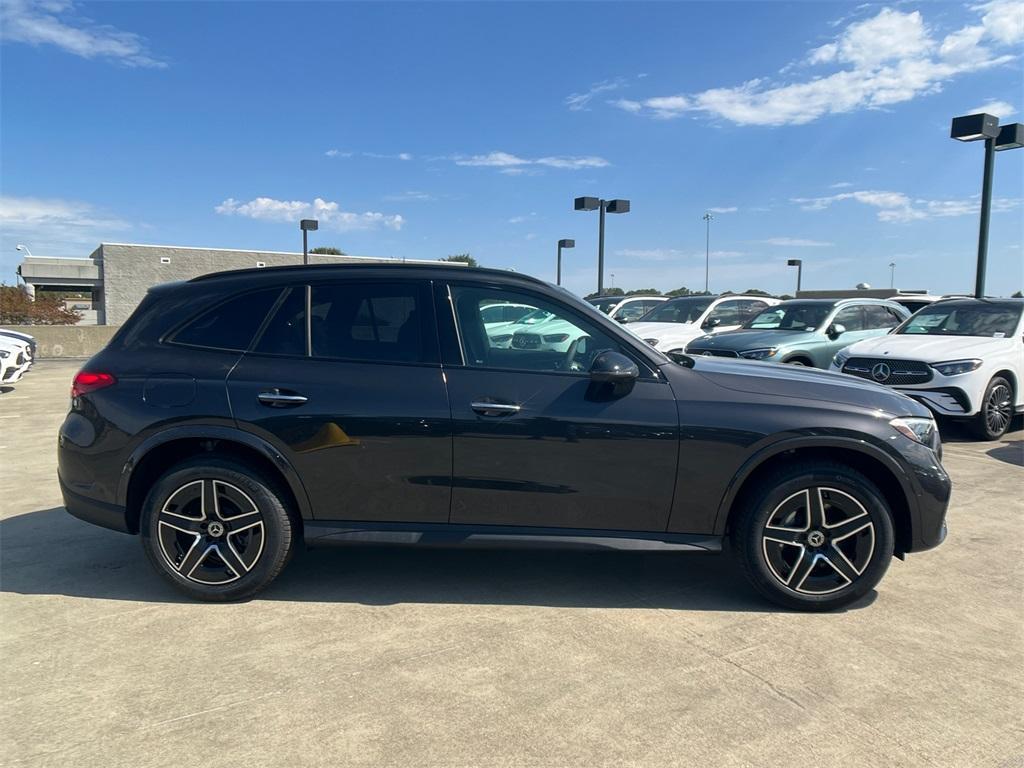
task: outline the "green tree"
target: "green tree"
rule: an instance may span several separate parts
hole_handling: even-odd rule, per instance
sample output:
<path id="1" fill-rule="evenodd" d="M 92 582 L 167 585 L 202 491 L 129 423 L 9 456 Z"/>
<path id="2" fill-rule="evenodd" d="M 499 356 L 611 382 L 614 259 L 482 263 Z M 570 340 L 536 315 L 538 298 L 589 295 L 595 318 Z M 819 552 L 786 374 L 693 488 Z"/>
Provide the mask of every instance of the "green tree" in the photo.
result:
<path id="1" fill-rule="evenodd" d="M 335 247 L 318 246 L 309 250 L 309 253 L 314 254 L 319 254 L 341 256 L 347 255 L 342 251 Z"/>
<path id="2" fill-rule="evenodd" d="M 459 262 L 467 264 L 470 267 L 478 267 L 479 263 L 469 252 L 465 253 L 450 255 L 445 258 L 441 259 L 441 261 L 452 262 Z"/>
<path id="3" fill-rule="evenodd" d="M 636 289 L 628 291 L 624 294 L 627 296 L 638 295 L 661 295 L 661 293 L 658 289 L 652 288 L 646 289 Z"/>
<path id="4" fill-rule="evenodd" d="M 626 295 L 623 289 L 615 287 L 611 288 L 607 288 L 602 292 L 594 292 L 584 297 L 587 300 L 601 296 L 624 296 Z"/>
<path id="5" fill-rule="evenodd" d="M 1021 293 L 1023 292 L 1019 290 L 1012 294 L 1012 298 L 1024 298 L 1024 293 Z"/>
<path id="6" fill-rule="evenodd" d="M 744 293 L 744 295 L 771 296 L 771 294 L 767 292 L 760 289 L 747 289 Z"/>
<path id="7" fill-rule="evenodd" d="M 19 287 L 0 285 L 0 324 L 70 325 L 77 323 L 80 318 L 78 313 L 65 309 L 60 299 L 42 295 L 33 300 Z"/>

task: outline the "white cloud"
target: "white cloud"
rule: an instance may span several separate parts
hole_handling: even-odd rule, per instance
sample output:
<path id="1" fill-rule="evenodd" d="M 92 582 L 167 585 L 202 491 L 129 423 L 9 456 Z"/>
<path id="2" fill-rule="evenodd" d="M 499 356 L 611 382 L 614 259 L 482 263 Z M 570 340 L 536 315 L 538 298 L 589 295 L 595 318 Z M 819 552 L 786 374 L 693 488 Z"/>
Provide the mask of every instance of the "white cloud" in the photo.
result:
<path id="1" fill-rule="evenodd" d="M 408 190 L 401 193 L 388 195 L 382 199 L 393 202 L 410 201 L 433 201 L 437 199 L 434 195 L 423 191 L 413 190 Z"/>
<path id="2" fill-rule="evenodd" d="M 403 152 L 392 154 L 387 154 L 371 152 L 363 152 L 361 156 L 374 159 L 395 159 L 405 161 L 413 160 L 413 156 L 411 153 Z"/>
<path id="3" fill-rule="evenodd" d="M 341 231 L 372 229 L 382 226 L 398 231 L 405 222 L 401 215 L 388 215 L 377 212 L 354 213 L 342 211 L 338 203 L 317 198 L 311 202 L 301 201 L 287 201 L 264 197 L 259 197 L 244 203 L 230 197 L 214 208 L 216 212 L 225 215 L 236 215 L 259 220 L 293 222 L 305 218 L 315 218 L 326 226 Z"/>
<path id="4" fill-rule="evenodd" d="M 565 98 L 565 103 L 570 111 L 589 111 L 589 105 L 593 98 L 599 94 L 619 89 L 625 86 L 626 82 L 624 78 L 619 77 L 614 79 L 602 81 L 594 84 L 586 91 L 579 93 L 574 93 Z"/>
<path id="5" fill-rule="evenodd" d="M 830 185 L 830 188 L 834 189 L 838 189 L 847 188 L 853 186 L 852 182 L 842 181 L 844 182 L 837 182 Z"/>
<path id="6" fill-rule="evenodd" d="M 102 240 L 109 240 L 114 233 L 131 229 L 131 225 L 126 221 L 99 211 L 92 205 L 84 202 L 59 199 L 46 199 L 30 197 L 0 196 L 0 229 L 5 239 L 25 242 L 36 256 L 48 253 L 56 255 L 88 255 Z"/>
<path id="7" fill-rule="evenodd" d="M 761 243 L 775 246 L 786 247 L 831 247 L 835 243 L 810 239 L 786 237 L 774 237 L 759 241 Z"/>
<path id="8" fill-rule="evenodd" d="M 818 211 L 823 210 L 838 202 L 852 200 L 878 209 L 877 216 L 880 221 L 902 223 L 935 218 L 942 218 L 976 214 L 979 209 L 978 199 L 956 200 L 941 200 L 913 199 L 904 193 L 876 190 L 845 192 L 830 196 L 813 198 L 793 198 L 792 202 L 800 204 L 803 209 L 809 211 Z M 1010 199 L 995 199 L 991 210 L 998 212 L 1003 212 L 1015 209 L 1020 204 L 1020 200 Z"/>
<path id="9" fill-rule="evenodd" d="M 505 173 L 512 175 L 517 175 L 524 172 L 532 166 L 540 166 L 561 169 L 577 170 L 587 168 L 601 168 L 611 164 L 603 158 L 594 156 L 549 156 L 531 159 L 525 158 L 501 151 L 495 151 L 483 155 L 457 156 L 453 158 L 456 165 L 465 166 L 500 168 Z"/>
<path id="10" fill-rule="evenodd" d="M 615 251 L 615 256 L 626 258 L 648 261 L 675 261 L 698 258 L 705 259 L 705 251 L 687 251 L 671 248 L 654 248 L 652 249 L 622 249 Z M 711 258 L 734 258 L 746 255 L 742 252 L 729 250 L 710 251 Z"/>
<path id="11" fill-rule="evenodd" d="M 52 45 L 74 55 L 87 59 L 106 58 L 131 67 L 164 68 L 167 64 L 150 53 L 145 39 L 134 33 L 121 30 L 78 15 L 72 0 L 5 0 L 0 5 L 0 37 L 6 41 L 25 43 L 36 46 Z"/>
<path id="12" fill-rule="evenodd" d="M 1000 118 L 1005 118 L 1015 114 L 1017 110 L 1014 106 L 1007 102 L 998 100 L 994 100 L 982 105 L 965 111 L 961 114 L 970 114 L 987 113 Z"/>
<path id="13" fill-rule="evenodd" d="M 728 207 L 711 207 L 706 210 L 713 213 L 728 213 L 737 212 L 738 208 L 735 206 L 730 206 Z"/>
<path id="14" fill-rule="evenodd" d="M 783 82 L 757 77 L 737 86 L 714 88 L 693 94 L 681 94 L 612 102 L 620 109 L 658 119 L 672 119 L 695 111 L 743 125 L 777 126 L 806 124 L 829 114 L 840 114 L 862 109 L 878 109 L 941 90 L 944 84 L 957 76 L 1009 63 L 1017 58 L 1018 51 L 995 52 L 992 48 L 1007 48 L 1024 40 L 1024 3 L 1019 0 L 997 0 L 971 8 L 980 15 L 978 22 L 939 36 L 926 23 L 920 11 L 905 12 L 885 7 L 871 18 L 850 22 L 834 39 L 807 52 L 802 66 L 816 67 L 827 66 L 834 71 L 795 81 Z M 787 73 L 800 67 L 786 67 Z"/>
<path id="15" fill-rule="evenodd" d="M 347 158 L 352 156 L 354 154 L 351 152 L 346 152 L 333 148 L 325 151 L 325 156 L 333 158 L 338 157 Z"/>

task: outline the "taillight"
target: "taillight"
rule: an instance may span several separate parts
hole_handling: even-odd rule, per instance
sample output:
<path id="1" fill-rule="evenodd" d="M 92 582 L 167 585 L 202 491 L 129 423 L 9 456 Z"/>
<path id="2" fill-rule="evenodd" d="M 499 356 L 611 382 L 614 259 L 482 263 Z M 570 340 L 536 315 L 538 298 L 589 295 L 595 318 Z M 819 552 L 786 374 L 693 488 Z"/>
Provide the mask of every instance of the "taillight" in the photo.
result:
<path id="1" fill-rule="evenodd" d="M 75 398 L 87 393 L 108 387 L 116 383 L 116 379 L 112 374 L 103 372 L 81 371 L 75 375 L 71 388 L 71 397 Z"/>

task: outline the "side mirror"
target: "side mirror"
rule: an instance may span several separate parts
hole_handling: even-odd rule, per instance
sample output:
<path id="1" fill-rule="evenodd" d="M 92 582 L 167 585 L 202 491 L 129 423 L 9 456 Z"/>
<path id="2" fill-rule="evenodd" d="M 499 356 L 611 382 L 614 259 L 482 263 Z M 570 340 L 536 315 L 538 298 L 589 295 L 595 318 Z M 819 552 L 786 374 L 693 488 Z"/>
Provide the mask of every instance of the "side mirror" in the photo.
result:
<path id="1" fill-rule="evenodd" d="M 711 329 L 717 327 L 721 324 L 721 320 L 718 318 L 708 318 L 702 323 L 701 327 L 707 329 Z"/>
<path id="2" fill-rule="evenodd" d="M 614 318 L 618 323 L 625 324 L 630 322 L 630 317 L 623 315 L 619 315 Z"/>
<path id="3" fill-rule="evenodd" d="M 640 372 L 637 364 L 623 354 L 610 350 L 606 350 L 596 354 L 590 369 L 590 377 L 593 382 L 620 384 L 634 381 L 639 378 Z"/>
<path id="4" fill-rule="evenodd" d="M 846 328 L 841 324 L 831 324 L 827 330 L 827 334 L 832 340 L 837 338 L 846 332 Z"/>

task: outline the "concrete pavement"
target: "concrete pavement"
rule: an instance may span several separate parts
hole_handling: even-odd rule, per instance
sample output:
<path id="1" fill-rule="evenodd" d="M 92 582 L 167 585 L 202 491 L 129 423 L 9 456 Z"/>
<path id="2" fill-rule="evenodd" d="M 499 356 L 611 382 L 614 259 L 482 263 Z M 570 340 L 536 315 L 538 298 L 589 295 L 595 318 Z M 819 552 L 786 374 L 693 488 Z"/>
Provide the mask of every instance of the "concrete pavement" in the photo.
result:
<path id="1" fill-rule="evenodd" d="M 846 612 L 817 616 L 777 611 L 756 596 L 726 557 L 562 551 L 353 549 L 302 552 L 268 591 L 249 604 L 211 605 L 187 602 L 158 579 L 145 560 L 138 539 L 88 526 L 63 512 L 55 475 L 55 443 L 76 361 L 42 361 L 0 401 L 0 764 L 8 766 L 371 766 L 792 766 L 1016 766 L 1024 764 L 1024 527 L 1022 523 L 1024 433 L 1018 430 L 999 443 L 971 443 L 947 434 L 945 462 L 956 484 L 948 539 L 941 548 L 894 562 L 877 593 Z"/>

